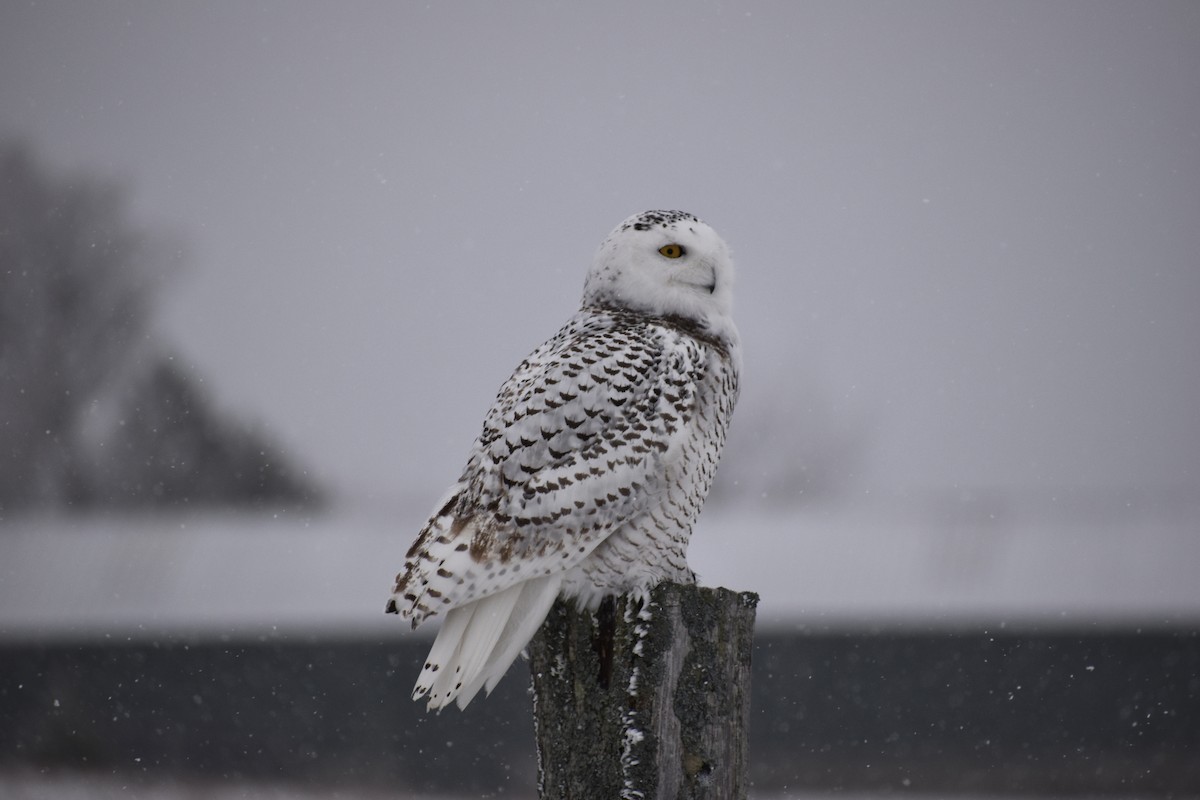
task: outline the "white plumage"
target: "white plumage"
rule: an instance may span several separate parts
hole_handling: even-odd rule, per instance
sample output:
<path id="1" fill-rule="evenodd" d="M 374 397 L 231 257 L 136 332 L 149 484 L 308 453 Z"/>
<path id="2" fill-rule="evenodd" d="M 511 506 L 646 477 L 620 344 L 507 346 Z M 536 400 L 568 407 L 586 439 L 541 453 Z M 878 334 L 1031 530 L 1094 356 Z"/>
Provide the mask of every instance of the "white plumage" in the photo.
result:
<path id="1" fill-rule="evenodd" d="M 413 627 L 441 612 L 446 616 L 414 689 L 414 699 L 429 695 L 429 708 L 440 708 L 455 700 L 464 708 L 481 687 L 489 692 L 536 632 L 559 593 L 593 609 L 605 595 L 647 590 L 662 581 L 694 582 L 686 561 L 687 542 L 717 467 L 737 395 L 742 349 L 731 315 L 733 270 L 727 247 L 713 229 L 687 212 L 652 210 L 628 218 L 604 240 L 587 275 L 581 308 L 560 331 L 523 361 L 501 388 L 460 478 L 446 494 L 408 552 L 386 610 L 411 619 Z"/>

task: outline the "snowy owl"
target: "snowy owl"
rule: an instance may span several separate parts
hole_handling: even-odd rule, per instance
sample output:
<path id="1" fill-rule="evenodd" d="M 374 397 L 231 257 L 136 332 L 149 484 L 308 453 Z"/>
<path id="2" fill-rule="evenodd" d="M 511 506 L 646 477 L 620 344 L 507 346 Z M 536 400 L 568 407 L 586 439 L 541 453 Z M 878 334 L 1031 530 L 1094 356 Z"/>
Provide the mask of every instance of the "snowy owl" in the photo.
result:
<path id="1" fill-rule="evenodd" d="M 528 356 L 501 387 L 459 479 L 446 493 L 408 551 L 386 610 L 411 619 L 414 628 L 429 617 L 445 612 L 445 619 L 417 681 L 413 700 L 429 695 L 428 708 L 442 708 L 454 700 L 463 709 L 482 687 L 489 693 L 536 632 L 559 594 L 593 610 L 606 595 L 647 591 L 661 581 L 695 582 L 685 556 L 691 532 L 717 468 L 737 396 L 741 357 L 740 337 L 731 316 L 733 269 L 727 246 L 711 227 L 689 213 L 650 210 L 626 219 L 602 242 L 586 278 L 580 310 L 557 333 Z"/>

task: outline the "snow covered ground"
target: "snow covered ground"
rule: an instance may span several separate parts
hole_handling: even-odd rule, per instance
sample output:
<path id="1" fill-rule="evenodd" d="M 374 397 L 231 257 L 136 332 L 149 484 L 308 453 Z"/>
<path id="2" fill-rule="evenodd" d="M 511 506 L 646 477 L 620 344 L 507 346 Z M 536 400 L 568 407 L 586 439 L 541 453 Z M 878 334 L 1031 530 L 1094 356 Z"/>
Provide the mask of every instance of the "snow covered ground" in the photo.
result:
<path id="1" fill-rule="evenodd" d="M 5 776 L 0 773 L 0 796 L 9 800 L 386 800 L 480 800 L 480 796 L 416 795 L 392 792 L 374 792 L 308 789 L 269 785 L 230 786 L 187 783 L 154 784 L 142 786 L 75 776 L 46 777 L 42 776 Z M 841 792 L 824 794 L 816 793 L 751 794 L 749 800 L 875 800 L 886 797 L 895 797 L 893 793 L 870 794 Z M 906 800 L 947 800 L 957 795 L 926 795 L 905 793 Z M 972 794 L 961 796 L 972 800 L 1005 800 L 1000 796 Z M 1012 800 L 1039 800 L 1035 795 L 1013 796 Z M 1087 795 L 1075 796 L 1073 800 L 1090 800 Z M 1135 800 L 1135 796 L 1122 796 L 1124 800 Z"/>
<path id="2" fill-rule="evenodd" d="M 116 779 L 79 774 L 43 775 L 31 772 L 0 774 L 0 797 L 12 800 L 385 800 L 458 800 L 444 795 L 415 795 L 392 792 L 368 791 L 357 788 L 347 791 L 326 788 L 321 790 L 273 784 L 244 784 L 238 785 L 190 782 L 135 784 Z"/>
<path id="3" fill-rule="evenodd" d="M 693 539 L 690 561 L 705 583 L 760 593 L 759 627 L 987 627 L 1084 629 L 1139 626 L 1200 629 L 1200 513 L 1108 513 L 1076 516 L 1017 506 L 994 509 L 970 504 L 951 513 L 918 505 L 753 514 L 733 508 L 708 509 Z M 0 642 L 114 640 L 190 635 L 245 639 L 265 635 L 398 637 L 413 635 L 382 607 L 422 513 L 406 509 L 370 509 L 359 507 L 311 517 L 265 514 L 197 514 L 19 518 L 0 521 Z M 10 767 L 0 771 L 0 798 L 7 800 L 115 798 L 138 800 L 314 800 L 320 797 L 371 800 L 385 796 L 359 785 L 348 789 L 251 783 L 127 783 L 121 778 Z M 824 797 L 786 792 L 750 795 L 757 800 Z M 434 800 L 401 792 L 386 795 L 401 800 Z M 837 794 L 839 800 L 873 797 L 869 793 Z"/>
<path id="4" fill-rule="evenodd" d="M 1032 513 L 956 515 L 878 508 L 755 514 L 719 507 L 703 514 L 688 557 L 704 583 L 760 593 L 760 626 L 959 625 L 1013 626 L 1200 625 L 1200 514 L 1097 515 L 1083 519 Z M 396 635 L 403 627 L 381 610 L 420 518 L 418 513 L 358 508 L 309 517 L 265 514 L 200 514 L 20 518 L 0 521 L 0 639 L 141 637 L 180 632 L 249 637 L 279 632 Z"/>
<path id="5" fill-rule="evenodd" d="M 480 796 L 474 794 L 471 798 L 442 795 L 416 795 L 394 792 L 325 789 L 321 790 L 266 784 L 237 785 L 190 783 L 172 783 L 133 785 L 118 780 L 76 775 L 47 776 L 28 773 L 6 775 L 0 772 L 0 797 L 10 800 L 386 800 L 480 800 Z M 871 800 L 895 794 L 837 793 L 822 794 L 814 793 L 751 794 L 751 800 Z M 926 795 L 905 793 L 906 800 L 935 800 L 955 795 Z M 1001 800 L 998 796 L 971 794 L 971 800 Z M 1021 795 L 1019 800 L 1038 800 L 1033 796 Z M 1073 800 L 1088 800 L 1087 796 L 1076 796 Z M 507 793 L 504 798 L 523 799 Z M 1128 795 L 1123 800 L 1133 800 Z"/>

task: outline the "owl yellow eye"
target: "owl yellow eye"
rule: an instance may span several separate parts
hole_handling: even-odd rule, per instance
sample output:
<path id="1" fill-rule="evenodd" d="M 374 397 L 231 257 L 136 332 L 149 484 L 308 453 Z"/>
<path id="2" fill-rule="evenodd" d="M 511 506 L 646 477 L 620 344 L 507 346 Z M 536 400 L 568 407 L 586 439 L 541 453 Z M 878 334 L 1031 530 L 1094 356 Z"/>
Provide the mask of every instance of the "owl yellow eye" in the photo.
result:
<path id="1" fill-rule="evenodd" d="M 659 248 L 659 253 L 665 257 L 671 259 L 677 259 L 683 256 L 685 252 L 684 248 L 681 245 L 672 243 L 663 246 Z"/>

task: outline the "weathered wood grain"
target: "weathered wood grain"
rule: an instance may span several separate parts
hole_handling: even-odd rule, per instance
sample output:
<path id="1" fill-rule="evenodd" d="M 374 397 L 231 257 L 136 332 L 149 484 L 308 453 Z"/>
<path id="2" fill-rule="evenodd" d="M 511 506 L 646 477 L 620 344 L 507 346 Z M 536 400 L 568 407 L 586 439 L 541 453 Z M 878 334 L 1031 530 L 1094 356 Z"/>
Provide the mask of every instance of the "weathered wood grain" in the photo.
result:
<path id="1" fill-rule="evenodd" d="M 746 797 L 750 662 L 757 595 L 688 585 L 662 584 L 651 592 L 646 602 L 629 595 L 607 600 L 595 614 L 578 611 L 572 603 L 557 602 L 530 648 L 539 762 L 539 795 L 544 800 L 582 800 L 622 798 L 690 798 L 720 800 Z"/>

